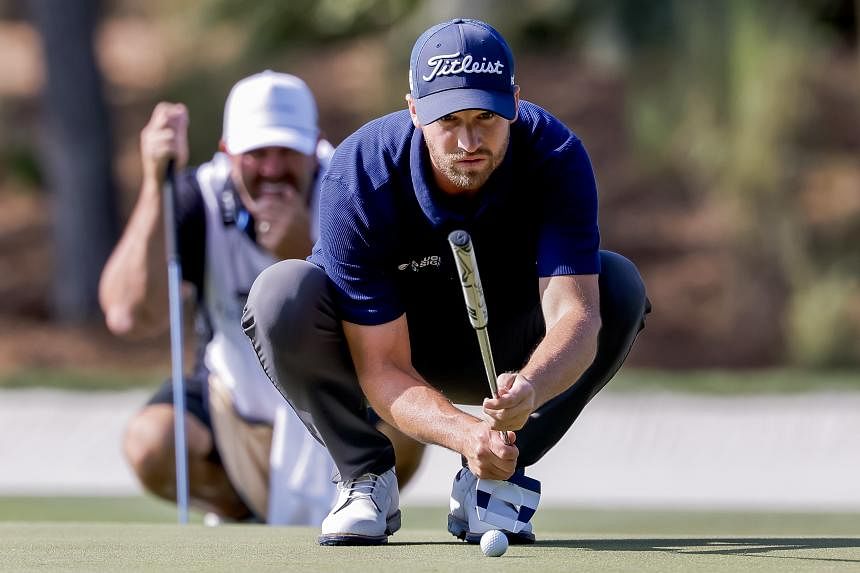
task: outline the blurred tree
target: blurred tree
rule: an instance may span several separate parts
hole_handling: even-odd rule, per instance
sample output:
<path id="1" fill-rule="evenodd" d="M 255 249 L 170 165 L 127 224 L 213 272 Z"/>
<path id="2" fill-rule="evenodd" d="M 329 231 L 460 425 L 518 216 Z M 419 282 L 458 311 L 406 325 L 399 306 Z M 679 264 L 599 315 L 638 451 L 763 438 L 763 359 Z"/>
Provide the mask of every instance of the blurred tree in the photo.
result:
<path id="1" fill-rule="evenodd" d="M 96 0 L 78 0 L 74 2 L 57 2 L 53 0 L 30 0 L 29 7 L 41 36 L 47 74 L 43 97 L 45 124 L 42 146 L 47 185 L 53 194 L 54 242 L 54 285 L 53 302 L 55 318 L 63 322 L 81 322 L 94 318 L 98 314 L 97 286 L 101 270 L 117 237 L 117 219 L 111 163 L 111 148 L 109 119 L 103 94 L 101 75 L 96 63 L 93 44 L 100 2 Z"/>
<path id="2" fill-rule="evenodd" d="M 628 117 L 640 153 L 652 163 L 671 164 L 685 173 L 697 194 L 732 214 L 729 238 L 736 267 L 727 280 L 734 295 L 723 309 L 731 324 L 756 331 L 757 339 L 779 336 L 785 355 L 771 357 L 809 366 L 838 366 L 857 360 L 856 325 L 847 324 L 846 316 L 859 276 L 856 268 L 831 269 L 839 254 L 824 252 L 810 242 L 798 200 L 802 177 L 812 158 L 799 142 L 798 133 L 817 129 L 810 124 L 816 102 L 809 85 L 813 70 L 824 62 L 825 47 L 835 34 L 849 42 L 857 36 L 853 0 L 779 1 L 713 0 L 668 0 L 643 11 L 637 0 L 620 0 L 603 11 L 623 40 L 631 91 L 628 101 Z"/>
<path id="3" fill-rule="evenodd" d="M 205 13 L 214 21 L 228 20 L 233 21 L 243 21 L 249 28 L 249 36 L 254 42 L 247 47 L 252 54 L 258 55 L 286 46 L 311 45 L 369 34 L 377 33 L 387 28 L 409 13 L 419 4 L 421 0 L 292 0 L 288 2 L 280 0 L 258 0 L 252 4 L 253 9 L 249 9 L 249 4 L 242 0 L 207 0 L 210 7 Z"/>

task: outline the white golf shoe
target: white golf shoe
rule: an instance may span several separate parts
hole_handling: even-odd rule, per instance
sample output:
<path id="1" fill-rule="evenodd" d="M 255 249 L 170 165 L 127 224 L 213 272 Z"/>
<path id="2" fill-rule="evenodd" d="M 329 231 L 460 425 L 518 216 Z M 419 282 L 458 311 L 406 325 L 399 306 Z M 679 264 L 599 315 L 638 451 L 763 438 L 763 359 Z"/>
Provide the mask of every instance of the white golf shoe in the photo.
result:
<path id="1" fill-rule="evenodd" d="M 483 534 L 487 531 L 500 528 L 483 521 L 478 517 L 476 501 L 476 494 L 478 478 L 466 467 L 462 467 L 454 477 L 450 501 L 450 512 L 448 518 L 448 530 L 452 535 L 469 543 L 478 544 Z M 511 544 L 533 544 L 535 540 L 531 523 L 527 523 L 517 534 L 501 528 Z M 504 504 L 510 512 L 511 520 L 515 520 L 519 510 L 511 504 Z"/>
<path id="2" fill-rule="evenodd" d="M 320 545 L 379 545 L 387 542 L 387 538 L 401 527 L 401 513 L 399 509 L 399 493 L 396 475 L 393 468 L 380 475 L 368 473 L 354 479 L 338 482 L 337 487 L 338 496 L 334 506 L 322 523 L 321 534 L 318 540 Z"/>

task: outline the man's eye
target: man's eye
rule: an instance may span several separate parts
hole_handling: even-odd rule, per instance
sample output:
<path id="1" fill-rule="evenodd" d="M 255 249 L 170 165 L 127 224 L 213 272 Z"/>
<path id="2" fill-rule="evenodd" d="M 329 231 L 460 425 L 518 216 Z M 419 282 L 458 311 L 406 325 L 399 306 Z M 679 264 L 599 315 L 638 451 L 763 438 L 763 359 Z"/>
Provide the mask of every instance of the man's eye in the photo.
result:
<path id="1" fill-rule="evenodd" d="M 480 114 L 479 118 L 483 120 L 487 120 L 492 119 L 497 116 L 496 115 L 495 113 L 490 111 L 487 111 Z"/>
<path id="2" fill-rule="evenodd" d="M 446 122 L 446 123 L 454 121 L 456 119 L 454 115 L 450 114 L 440 117 L 438 121 Z"/>

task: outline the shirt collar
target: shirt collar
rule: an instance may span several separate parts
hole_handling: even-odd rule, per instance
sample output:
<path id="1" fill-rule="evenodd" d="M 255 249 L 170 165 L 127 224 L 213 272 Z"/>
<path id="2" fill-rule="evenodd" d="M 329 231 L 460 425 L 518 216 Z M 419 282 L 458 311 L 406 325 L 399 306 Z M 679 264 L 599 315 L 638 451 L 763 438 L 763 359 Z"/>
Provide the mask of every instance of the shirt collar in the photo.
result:
<path id="1" fill-rule="evenodd" d="M 414 129 L 411 140 L 410 151 L 410 167 L 412 184 L 416 198 L 423 212 L 434 227 L 447 226 L 462 226 L 480 217 L 488 208 L 497 203 L 510 192 L 511 170 L 511 144 L 510 142 L 501 165 L 496 169 L 482 188 L 476 201 L 477 206 L 467 212 L 454 209 L 441 200 L 442 193 L 438 188 L 433 177 L 432 165 L 421 129 Z"/>

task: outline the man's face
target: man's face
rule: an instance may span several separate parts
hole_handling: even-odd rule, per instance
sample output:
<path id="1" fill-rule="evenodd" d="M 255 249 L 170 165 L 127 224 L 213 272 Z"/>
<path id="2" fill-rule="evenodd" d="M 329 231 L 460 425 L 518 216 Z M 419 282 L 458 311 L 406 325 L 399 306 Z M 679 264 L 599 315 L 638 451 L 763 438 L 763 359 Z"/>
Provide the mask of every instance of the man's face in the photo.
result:
<path id="1" fill-rule="evenodd" d="M 467 110 L 444 116 L 438 120 L 422 128 L 434 170 L 458 190 L 465 191 L 476 191 L 481 188 L 502 161 L 508 146 L 509 134 L 509 122 L 492 112 L 481 110 Z"/>
<path id="2" fill-rule="evenodd" d="M 264 147 L 240 154 L 230 156 L 233 180 L 249 210 L 254 212 L 255 207 L 270 200 L 282 197 L 291 191 L 306 199 L 309 197 L 317 165 L 316 157 L 306 155 L 291 149 L 279 147 Z"/>
<path id="3" fill-rule="evenodd" d="M 503 160 L 509 143 L 510 125 L 515 120 L 508 120 L 489 111 L 476 109 L 465 110 L 446 115 L 428 125 L 420 125 L 411 97 L 407 97 L 414 124 L 422 129 L 432 164 L 436 182 L 443 191 L 450 193 L 471 193 L 480 189 Z"/>

